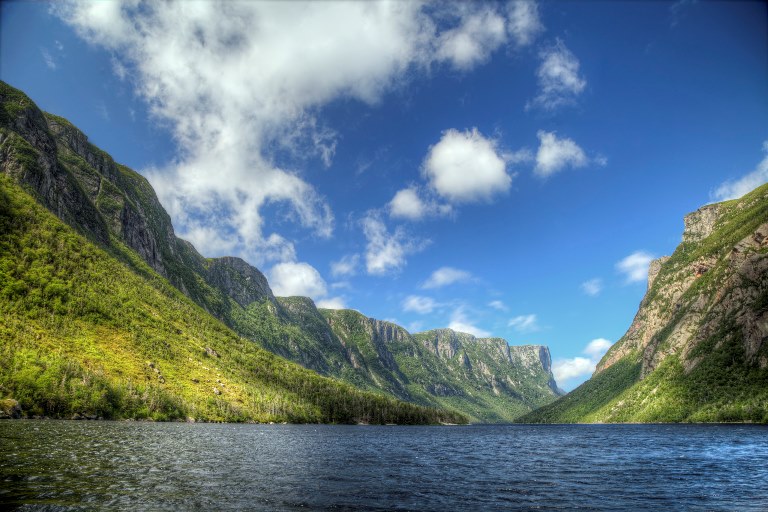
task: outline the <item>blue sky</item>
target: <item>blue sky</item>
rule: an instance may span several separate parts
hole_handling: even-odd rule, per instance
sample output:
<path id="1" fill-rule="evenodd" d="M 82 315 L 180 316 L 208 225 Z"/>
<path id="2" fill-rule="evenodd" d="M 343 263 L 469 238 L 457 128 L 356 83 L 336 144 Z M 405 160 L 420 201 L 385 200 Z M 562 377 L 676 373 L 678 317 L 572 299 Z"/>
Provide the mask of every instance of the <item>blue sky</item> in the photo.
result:
<path id="1" fill-rule="evenodd" d="M 177 234 L 193 242 L 204 256 L 239 255 L 264 271 L 277 294 L 304 294 L 326 307 L 350 307 L 376 318 L 393 320 L 412 331 L 448 326 L 476 334 L 505 337 L 511 344 L 542 343 L 550 346 L 559 383 L 568 390 L 587 378 L 604 350 L 627 330 L 644 292 L 648 259 L 671 253 L 680 241 L 683 215 L 708 202 L 737 196 L 768 180 L 768 12 L 763 2 L 682 2 L 341 3 L 185 2 L 179 4 L 2 2 L 0 34 L 0 78 L 27 93 L 42 109 L 66 117 L 84 131 L 95 144 L 149 178 L 173 219 Z"/>

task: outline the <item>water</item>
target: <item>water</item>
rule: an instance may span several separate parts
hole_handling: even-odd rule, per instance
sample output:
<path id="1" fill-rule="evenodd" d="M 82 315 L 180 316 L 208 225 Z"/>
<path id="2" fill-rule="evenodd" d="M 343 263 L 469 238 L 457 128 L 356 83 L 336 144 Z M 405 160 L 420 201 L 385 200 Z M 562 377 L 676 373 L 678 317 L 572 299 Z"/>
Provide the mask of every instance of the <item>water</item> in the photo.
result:
<path id="1" fill-rule="evenodd" d="M 687 425 L 396 427 L 265 425 L 164 424 L 117 422 L 1 421 L 0 426 L 0 509 L 11 505 L 38 510 L 94 509 L 105 510 L 522 510 L 768 510 L 768 428 L 759 426 Z"/>

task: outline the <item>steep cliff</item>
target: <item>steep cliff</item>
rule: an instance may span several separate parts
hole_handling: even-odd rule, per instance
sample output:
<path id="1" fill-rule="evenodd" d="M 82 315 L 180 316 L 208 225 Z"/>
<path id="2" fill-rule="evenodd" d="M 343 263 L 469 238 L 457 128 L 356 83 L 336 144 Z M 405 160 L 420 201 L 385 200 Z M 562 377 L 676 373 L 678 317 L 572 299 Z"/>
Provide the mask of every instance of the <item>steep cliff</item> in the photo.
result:
<path id="1" fill-rule="evenodd" d="M 652 262 L 648 277 L 648 290 L 628 331 L 604 356 L 591 379 L 564 398 L 525 418 L 533 421 L 768 421 L 768 255 L 768 185 L 764 185 L 739 199 L 705 206 L 686 216 L 682 242 L 672 255 Z"/>
<path id="2" fill-rule="evenodd" d="M 490 422 L 510 421 L 524 413 L 553 400 L 559 393 L 551 372 L 549 349 L 539 346 L 510 347 L 505 340 L 498 338 L 479 339 L 469 334 L 442 329 L 413 334 L 394 324 L 369 318 L 355 311 L 321 310 L 359 372 L 367 374 L 377 387 L 385 389 L 395 396 L 421 404 L 448 407 L 463 411 L 477 421 Z"/>

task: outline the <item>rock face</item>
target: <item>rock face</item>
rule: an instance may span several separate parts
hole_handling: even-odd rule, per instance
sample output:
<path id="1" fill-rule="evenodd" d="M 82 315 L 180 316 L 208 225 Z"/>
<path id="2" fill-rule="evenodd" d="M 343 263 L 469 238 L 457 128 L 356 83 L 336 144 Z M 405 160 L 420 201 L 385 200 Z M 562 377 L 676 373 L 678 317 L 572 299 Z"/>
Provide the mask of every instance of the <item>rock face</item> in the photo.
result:
<path id="1" fill-rule="evenodd" d="M 355 311 L 343 310 L 321 310 L 333 332 L 344 347 L 350 361 L 357 361 L 356 368 L 362 376 L 375 386 L 386 390 L 398 397 L 426 405 L 454 407 L 472 416 L 475 420 L 489 422 L 510 421 L 519 415 L 552 400 L 560 394 L 551 372 L 551 363 L 548 347 L 534 346 L 510 347 L 505 340 L 498 338 L 481 338 L 447 329 L 439 329 L 413 334 L 394 324 L 369 318 Z"/>
<path id="2" fill-rule="evenodd" d="M 222 291 L 242 306 L 245 307 L 254 302 L 259 302 L 266 299 L 273 303 L 276 301 L 266 278 L 260 271 L 243 260 L 235 257 L 222 257 L 211 260 L 205 277 L 209 284 Z"/>
<path id="3" fill-rule="evenodd" d="M 327 376 L 339 378 L 355 386 L 422 404 L 459 409 L 478 421 L 507 421 L 553 399 L 559 393 L 552 377 L 547 347 L 511 347 L 502 339 L 482 339 L 445 329 L 412 335 L 398 325 L 365 317 L 354 311 L 319 311 L 310 299 L 301 297 L 275 298 L 262 272 L 236 257 L 204 259 L 190 243 L 175 236 L 171 220 L 148 181 L 90 143 L 85 135 L 65 119 L 40 111 L 24 94 L 0 81 L 0 170 L 33 192 L 39 201 L 66 223 L 81 232 L 142 276 L 161 276 L 212 315 L 244 337 L 277 354 Z"/>
<path id="4" fill-rule="evenodd" d="M 137 253 L 147 265 L 208 311 L 229 324 L 227 299 L 232 299 L 242 306 L 265 299 L 274 303 L 275 299 L 263 274 L 239 258 L 207 259 L 201 256 L 191 244 L 175 236 L 171 220 L 148 181 L 136 172 L 115 162 L 109 155 L 92 145 L 83 133 L 63 118 L 42 112 L 20 91 L 0 82 L 0 168 L 3 172 L 33 190 L 44 205 L 61 219 L 104 246 L 113 247 L 115 238 Z M 23 174 L 19 163 L 25 159 L 34 161 L 35 165 L 25 165 Z"/>
<path id="5" fill-rule="evenodd" d="M 565 421 L 768 421 L 768 184 L 736 200 L 706 206 L 686 216 L 682 242 L 671 256 L 653 261 L 649 269 L 648 290 L 628 331 L 606 354 L 598 365 L 592 379 L 563 399 L 528 418 L 532 420 Z"/>

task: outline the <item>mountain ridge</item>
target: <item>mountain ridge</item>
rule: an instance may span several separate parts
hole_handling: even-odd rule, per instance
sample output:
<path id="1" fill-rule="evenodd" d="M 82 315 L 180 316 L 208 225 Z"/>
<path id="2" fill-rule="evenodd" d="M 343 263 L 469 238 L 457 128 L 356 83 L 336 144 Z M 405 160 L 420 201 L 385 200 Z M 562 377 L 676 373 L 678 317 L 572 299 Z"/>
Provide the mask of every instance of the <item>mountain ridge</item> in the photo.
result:
<path id="1" fill-rule="evenodd" d="M 25 94 L 3 83 L 0 88 L 0 143 L 2 160 L 0 170 L 21 184 L 52 212 L 136 272 L 150 279 L 155 271 L 203 309 L 239 334 L 272 352 L 327 376 L 340 379 L 362 389 L 431 407 L 457 407 L 439 397 L 441 386 L 425 382 L 436 394 L 405 389 L 411 379 L 398 369 L 394 356 L 380 340 L 368 340 L 378 343 L 378 349 L 366 354 L 361 349 L 368 344 L 344 344 L 330 324 L 331 312 L 321 312 L 309 298 L 275 298 L 264 275 L 256 268 L 237 257 L 205 258 L 188 242 L 176 237 L 171 220 L 148 181 L 130 168 L 116 163 L 109 155 L 89 142 L 87 136 L 65 119 L 40 111 Z M 498 394 L 500 389 L 507 394 L 512 408 L 505 412 L 499 408 L 486 417 L 479 405 L 473 405 L 471 417 L 477 421 L 510 421 L 517 415 L 555 397 L 558 388 L 551 387 L 549 396 L 538 387 L 531 400 L 527 395 L 525 379 L 517 378 L 517 390 L 511 385 L 495 385 L 488 376 L 484 393 Z M 530 376 L 534 380 L 546 378 L 554 382 L 549 366 L 540 365 Z M 151 271 L 125 252 L 125 246 L 136 253 Z M 497 366 L 499 382 L 509 382 L 502 369 Z M 451 389 L 458 393 L 463 386 L 454 379 Z M 410 334 L 405 331 L 409 343 L 415 343 Z M 432 376 L 439 381 L 439 372 L 435 371 Z"/>

